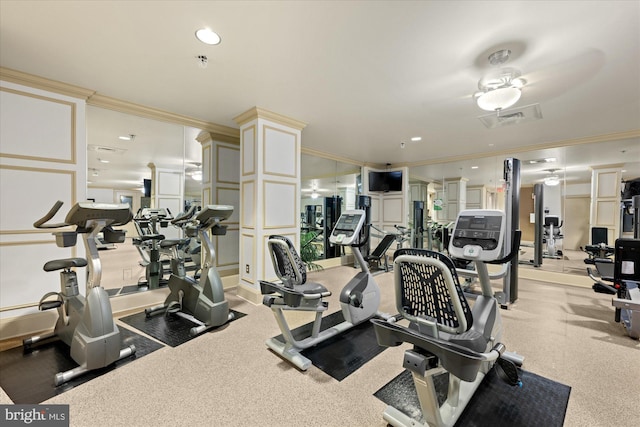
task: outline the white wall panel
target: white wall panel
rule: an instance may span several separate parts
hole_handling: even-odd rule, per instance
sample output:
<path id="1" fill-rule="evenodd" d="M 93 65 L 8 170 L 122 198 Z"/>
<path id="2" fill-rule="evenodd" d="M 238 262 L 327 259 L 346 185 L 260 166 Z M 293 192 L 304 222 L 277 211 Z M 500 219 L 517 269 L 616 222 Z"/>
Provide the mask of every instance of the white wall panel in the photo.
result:
<path id="1" fill-rule="evenodd" d="M 182 181 L 182 173 L 174 172 L 158 171 L 157 176 L 158 180 L 157 191 L 157 196 L 173 196 L 180 197 L 182 193 L 183 182 Z"/>
<path id="2" fill-rule="evenodd" d="M 55 220 L 61 222 L 75 200 L 75 171 L 6 166 L 2 165 L 0 169 L 0 191 L 2 195 L 2 203 L 0 203 L 0 215 L 3 230 L 33 232 L 33 221 L 43 217 L 58 199 L 65 202 Z"/>
<path id="3" fill-rule="evenodd" d="M 264 125 L 264 173 L 267 174 L 297 177 L 297 172 L 298 153 L 297 146 L 297 135 L 292 133 Z"/>
<path id="4" fill-rule="evenodd" d="M 596 203 L 597 221 L 596 221 L 599 226 L 615 226 L 619 213 L 618 208 L 618 203 L 614 201 L 597 201 Z"/>
<path id="5" fill-rule="evenodd" d="M 239 189 L 219 187 L 216 189 L 217 195 L 216 199 L 218 204 L 225 205 L 229 205 L 234 207 L 233 213 L 228 219 L 223 222 L 226 224 L 238 224 L 239 222 L 240 209 L 239 202 L 240 193 Z"/>
<path id="6" fill-rule="evenodd" d="M 0 287 L 0 306 L 4 308 L 27 304 L 31 304 L 37 307 L 38 300 L 47 292 L 59 292 L 60 288 L 59 281 L 59 272 L 44 272 L 43 265 L 48 261 L 76 256 L 73 247 L 67 248 L 58 248 L 54 241 L 54 237 L 47 233 L 36 237 L 41 240 L 23 244 L 8 244 L 0 246 L 0 269 L 3 283 Z M 79 280 L 86 269 L 78 269 Z M 81 286 L 81 293 L 84 294 L 84 286 Z M 78 244 L 82 246 L 82 241 L 78 238 Z"/>
<path id="7" fill-rule="evenodd" d="M 270 181 L 264 181 L 264 203 L 263 228 L 291 228 L 296 227 L 296 202 L 298 197 L 296 184 L 287 183 L 281 183 Z"/>
<path id="8" fill-rule="evenodd" d="M 217 148 L 217 155 L 216 159 L 217 163 L 217 183 L 229 183 L 238 184 L 240 181 L 239 175 L 240 153 L 239 149 L 218 145 Z"/>
<path id="9" fill-rule="evenodd" d="M 256 145 L 255 135 L 256 129 L 255 124 L 243 130 L 243 137 L 244 145 L 243 143 L 242 175 L 248 175 L 252 174 L 256 172 L 256 152 L 255 154 Z"/>
<path id="10" fill-rule="evenodd" d="M 3 143 L 1 148 L 2 154 L 49 161 L 75 162 L 74 148 L 75 142 L 75 104 L 73 103 L 0 87 L 0 130 Z M 29 120 L 25 121 L 26 116 Z"/>
<path id="11" fill-rule="evenodd" d="M 202 184 L 211 184 L 211 163 L 210 159 L 212 147 L 210 142 L 203 146 L 202 151 Z"/>
<path id="12" fill-rule="evenodd" d="M 226 235 L 222 236 L 216 237 L 216 265 L 220 266 L 237 265 L 239 260 L 239 238 L 240 234 L 238 229 L 229 229 L 228 227 Z M 226 221 L 221 224 L 225 225 Z"/>
<path id="13" fill-rule="evenodd" d="M 383 222 L 391 222 L 401 224 L 403 223 L 403 198 L 391 198 L 385 197 L 383 200 Z"/>
<path id="14" fill-rule="evenodd" d="M 255 185 L 254 181 L 246 181 L 242 183 L 242 226 L 249 228 L 254 228 L 256 224 L 255 223 Z"/>
<path id="15" fill-rule="evenodd" d="M 255 283 L 255 262 L 253 254 L 255 249 L 255 237 L 249 234 L 243 233 L 241 239 L 241 248 L 243 256 L 244 264 L 239 266 L 240 278 L 250 283 Z M 249 271 L 247 274 L 247 267 L 248 266 Z"/>
<path id="16" fill-rule="evenodd" d="M 616 172 L 599 172 L 597 175 L 597 198 L 604 198 L 609 197 L 613 198 L 617 197 L 618 185 L 618 180 L 619 174 Z"/>

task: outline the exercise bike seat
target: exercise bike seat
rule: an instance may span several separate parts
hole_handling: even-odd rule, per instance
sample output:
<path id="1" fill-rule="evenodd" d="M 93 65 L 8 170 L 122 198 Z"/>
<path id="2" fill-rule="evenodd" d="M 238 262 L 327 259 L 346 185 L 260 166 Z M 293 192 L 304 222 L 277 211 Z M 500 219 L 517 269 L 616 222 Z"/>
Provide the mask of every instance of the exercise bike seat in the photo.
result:
<path id="1" fill-rule="evenodd" d="M 161 241 L 165 239 L 165 236 L 161 234 L 150 234 L 148 235 L 142 235 L 136 238 L 134 238 L 134 244 L 139 244 L 142 242 L 148 241 L 150 240 Z"/>
<path id="2" fill-rule="evenodd" d="M 190 241 L 190 239 L 188 238 L 184 238 L 182 239 L 165 239 L 161 241 L 160 246 L 162 248 L 170 248 L 177 245 L 183 245 Z"/>
<path id="3" fill-rule="evenodd" d="M 70 258 L 54 260 L 48 261 L 43 267 L 44 271 L 49 272 L 64 269 L 68 269 L 74 267 L 86 267 L 87 263 L 86 259 L 77 257 L 75 258 Z"/>
<path id="4" fill-rule="evenodd" d="M 318 283 L 310 282 L 306 282 L 306 268 L 299 256 L 293 244 L 288 238 L 278 235 L 270 235 L 268 242 L 268 246 L 278 278 L 282 281 L 282 284 L 261 281 L 261 290 L 264 295 L 278 293 L 283 299 L 285 304 L 292 307 L 298 307 L 303 299 L 319 299 L 330 296 L 331 292 L 322 285 Z M 263 303 L 270 306 L 274 302 L 274 298 L 266 296 Z"/>

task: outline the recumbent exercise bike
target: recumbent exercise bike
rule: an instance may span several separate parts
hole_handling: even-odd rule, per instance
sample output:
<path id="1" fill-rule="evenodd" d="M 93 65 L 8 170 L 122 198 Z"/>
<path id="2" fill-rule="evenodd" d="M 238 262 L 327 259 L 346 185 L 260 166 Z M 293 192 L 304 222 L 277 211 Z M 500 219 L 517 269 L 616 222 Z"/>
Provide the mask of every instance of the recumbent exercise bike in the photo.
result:
<path id="1" fill-rule="evenodd" d="M 282 283 L 260 281 L 261 291 L 263 295 L 263 304 L 271 308 L 282 333 L 283 341 L 273 338 L 267 340 L 265 345 L 301 370 L 307 370 L 311 365 L 311 360 L 302 355 L 301 352 L 376 316 L 391 321 L 395 320 L 392 316 L 377 311 L 380 303 L 380 290 L 359 249 L 365 243 L 362 231 L 365 219 L 365 210 L 348 210 L 341 215 L 331 233 L 329 240 L 335 245 L 350 246 L 357 263 L 361 269 L 344 287 L 340 293 L 340 304 L 344 321 L 321 332 L 322 313 L 328 309 L 328 302 L 323 300 L 332 294 L 322 284 L 307 282 L 306 269 L 291 241 L 283 236 L 275 235 L 269 236 L 268 245 L 276 274 Z M 315 312 L 311 334 L 303 338 L 295 337 L 284 315 L 285 310 Z"/>
<path id="2" fill-rule="evenodd" d="M 379 345 L 390 347 L 407 342 L 414 345 L 413 349 L 405 351 L 403 366 L 411 371 L 424 419 L 429 426 L 453 426 L 460 416 L 486 374 L 495 366 L 502 378 L 512 385 L 520 384 L 517 365 L 522 365 L 523 357 L 505 351 L 505 346 L 501 343 L 502 327 L 499 308 L 491 286 L 486 263 L 505 263 L 510 261 L 519 249 L 520 231 L 514 233 L 511 253 L 499 260 L 505 235 L 505 218 L 503 212 L 492 210 L 465 210 L 459 214 L 449 245 L 450 256 L 474 261 L 482 289 L 482 293 L 471 308 L 463 293 L 453 261 L 444 254 L 424 249 L 401 249 L 395 253 L 394 265 L 396 304 L 399 313 L 410 322 L 408 327 L 372 319 Z M 392 426 L 419 426 L 418 422 L 394 407 L 388 406 L 382 417 Z M 442 387 L 438 379 L 441 374 L 449 374 L 445 400 L 441 405 L 437 396 Z"/>

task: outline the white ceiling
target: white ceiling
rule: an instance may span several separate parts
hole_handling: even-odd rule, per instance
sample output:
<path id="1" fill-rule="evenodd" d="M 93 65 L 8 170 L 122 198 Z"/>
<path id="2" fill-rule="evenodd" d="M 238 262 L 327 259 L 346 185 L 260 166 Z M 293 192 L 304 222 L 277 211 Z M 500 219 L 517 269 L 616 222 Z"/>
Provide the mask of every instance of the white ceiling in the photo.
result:
<path id="1" fill-rule="evenodd" d="M 371 164 L 411 164 L 468 155 L 484 156 L 516 149 L 631 132 L 624 143 L 632 148 L 640 145 L 640 1 L 307 1 L 126 1 L 0 1 L 0 66 L 87 88 L 108 96 L 235 128 L 234 117 L 255 105 L 308 123 L 301 140 L 304 147 Z M 540 103 L 543 120 L 492 129 L 485 128 L 477 117 L 485 113 L 475 105 L 472 96 L 481 77 L 490 69 L 486 56 L 500 48 L 510 48 L 513 53 L 508 65 L 520 69 L 527 82 L 518 106 Z M 607 157 L 613 149 L 594 153 L 580 149 L 565 161 L 587 165 L 618 162 Z M 207 46 L 194 39 L 195 29 L 208 26 L 223 36 L 220 46 Z M 151 127 L 137 132 L 159 144 L 160 139 Z M 199 54 L 208 56 L 208 66 L 201 69 L 196 58 Z M 414 135 L 423 137 L 420 143 L 408 142 Z M 89 114 L 89 135 L 96 124 Z M 157 160 L 150 154 L 143 164 Z M 626 161 L 639 162 L 627 154 Z"/>

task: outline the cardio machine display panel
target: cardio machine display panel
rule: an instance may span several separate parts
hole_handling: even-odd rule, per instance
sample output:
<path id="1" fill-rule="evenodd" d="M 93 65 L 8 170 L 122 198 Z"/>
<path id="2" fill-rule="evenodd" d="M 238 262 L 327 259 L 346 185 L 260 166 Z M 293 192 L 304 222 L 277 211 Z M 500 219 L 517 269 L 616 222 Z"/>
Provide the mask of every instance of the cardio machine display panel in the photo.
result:
<path id="1" fill-rule="evenodd" d="M 365 216 L 364 210 L 348 210 L 343 213 L 338 220 L 332 232 L 329 241 L 334 244 L 347 245 L 352 244 L 357 238 L 364 222 Z"/>
<path id="2" fill-rule="evenodd" d="M 504 233 L 504 215 L 501 211 L 483 210 L 468 210 L 463 211 L 459 214 L 451 240 L 449 249 L 452 256 L 462 258 L 467 258 L 468 254 L 465 253 L 464 248 L 470 246 L 476 246 L 482 253 L 482 259 L 494 259 L 498 257 L 500 252 Z"/>

